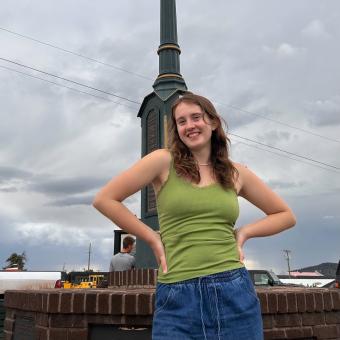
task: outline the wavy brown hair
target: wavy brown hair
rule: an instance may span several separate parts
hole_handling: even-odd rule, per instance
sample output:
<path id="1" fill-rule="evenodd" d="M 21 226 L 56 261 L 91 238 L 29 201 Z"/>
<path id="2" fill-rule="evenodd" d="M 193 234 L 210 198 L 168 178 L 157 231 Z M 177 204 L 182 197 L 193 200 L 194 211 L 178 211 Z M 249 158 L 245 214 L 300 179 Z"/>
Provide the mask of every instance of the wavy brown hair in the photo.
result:
<path id="1" fill-rule="evenodd" d="M 175 117 L 175 111 L 178 105 L 183 102 L 195 104 L 201 107 L 203 113 L 207 115 L 217 128 L 212 132 L 211 143 L 211 162 L 215 179 L 223 188 L 228 189 L 230 188 L 235 189 L 234 183 L 238 175 L 238 171 L 229 158 L 229 148 L 230 142 L 223 129 L 221 119 L 212 103 L 205 97 L 194 94 L 190 92 L 187 92 L 181 96 L 173 103 L 172 108 L 171 116 L 169 120 L 169 148 L 172 154 L 174 163 L 174 167 L 178 175 L 191 181 L 198 184 L 201 179 L 198 166 L 190 150 L 181 140 L 178 133 Z"/>

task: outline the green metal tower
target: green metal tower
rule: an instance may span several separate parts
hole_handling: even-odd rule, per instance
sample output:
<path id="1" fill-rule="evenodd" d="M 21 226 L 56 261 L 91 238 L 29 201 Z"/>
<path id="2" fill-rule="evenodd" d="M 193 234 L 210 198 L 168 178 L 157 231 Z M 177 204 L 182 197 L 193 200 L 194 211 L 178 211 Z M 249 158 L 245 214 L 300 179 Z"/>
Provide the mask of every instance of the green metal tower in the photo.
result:
<path id="1" fill-rule="evenodd" d="M 176 4 L 175 0 L 160 0 L 160 45 L 157 52 L 159 56 L 159 74 L 153 85 L 154 91 L 145 97 L 137 116 L 141 118 L 142 134 L 142 157 L 155 150 L 167 146 L 167 120 L 171 110 L 172 102 L 187 90 L 186 84 L 180 72 L 180 60 L 179 56 L 181 52 L 178 43 L 177 36 Z M 156 198 L 151 185 L 141 191 L 141 220 L 153 229 L 158 231 L 159 227 L 156 206 Z M 157 263 L 151 250 L 147 244 L 140 240 L 137 240 L 136 247 L 136 265 L 140 268 L 157 268 Z"/>

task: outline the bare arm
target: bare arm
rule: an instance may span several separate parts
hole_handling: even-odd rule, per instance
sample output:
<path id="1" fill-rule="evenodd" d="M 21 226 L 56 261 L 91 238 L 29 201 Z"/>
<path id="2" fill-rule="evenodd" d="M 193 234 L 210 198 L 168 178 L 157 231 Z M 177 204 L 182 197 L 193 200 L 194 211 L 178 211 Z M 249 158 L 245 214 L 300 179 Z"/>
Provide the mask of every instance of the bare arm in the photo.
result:
<path id="1" fill-rule="evenodd" d="M 243 256 L 242 247 L 246 240 L 250 238 L 268 236 L 279 233 L 295 225 L 296 221 L 295 217 L 288 205 L 260 179 L 255 174 L 245 167 L 239 164 L 235 164 L 239 172 L 239 195 L 244 198 L 264 212 L 268 216 L 241 227 L 237 231 L 237 240 L 239 248 L 241 260 L 243 260 Z"/>
<path id="2" fill-rule="evenodd" d="M 158 150 L 149 154 L 139 161 L 133 166 L 108 182 L 99 192 L 94 199 L 93 206 L 122 229 L 132 234 L 148 243 L 153 250 L 157 260 L 162 266 L 163 272 L 167 269 L 166 265 L 164 249 L 158 234 L 145 224 L 138 219 L 131 211 L 126 208 L 122 201 L 133 194 L 140 190 L 147 185 L 159 179 L 164 169 L 169 168 L 170 158 L 169 153 L 165 150 Z"/>

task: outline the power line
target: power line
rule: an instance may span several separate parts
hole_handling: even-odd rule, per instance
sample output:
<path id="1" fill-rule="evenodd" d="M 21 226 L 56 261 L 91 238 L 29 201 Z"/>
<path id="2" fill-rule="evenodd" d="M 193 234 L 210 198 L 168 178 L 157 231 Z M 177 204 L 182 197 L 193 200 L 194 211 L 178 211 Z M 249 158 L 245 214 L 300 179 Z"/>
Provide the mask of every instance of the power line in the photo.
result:
<path id="1" fill-rule="evenodd" d="M 75 81 L 47 72 L 25 65 L 15 61 L 0 57 L 0 60 L 11 63 L 17 65 L 21 67 L 27 68 L 43 74 L 57 78 L 80 86 L 106 94 L 112 96 L 128 101 L 132 103 L 140 105 L 142 103 L 120 96 L 104 90 L 101 90 L 97 88 L 83 84 L 79 82 Z"/>
<path id="2" fill-rule="evenodd" d="M 1 30 L 6 32 L 17 36 L 23 38 L 57 49 L 62 51 L 88 60 L 126 73 L 137 76 L 141 78 L 149 80 L 154 80 L 147 76 L 133 72 L 123 68 L 112 65 L 84 55 L 52 44 L 47 42 L 42 41 L 32 37 L 15 32 L 6 28 L 0 27 L 0 31 Z M 266 120 L 288 127 L 305 133 L 310 134 L 323 139 L 334 142 L 340 143 L 340 140 L 339 140 L 326 136 L 301 128 L 295 126 L 260 114 L 231 105 L 228 105 L 224 103 L 216 101 L 220 105 L 234 109 L 247 114 L 254 115 Z M 85 86 L 84 84 L 80 86 Z"/>
<path id="3" fill-rule="evenodd" d="M 0 65 L 0 69 L 1 68 L 20 74 L 43 81 L 44 81 L 57 86 L 66 88 L 70 90 L 74 91 L 91 96 L 100 99 L 115 103 L 115 104 L 125 106 L 130 108 L 136 111 L 136 107 L 131 106 L 120 102 L 114 101 L 108 98 L 100 96 L 87 92 L 77 89 L 64 85 L 45 79 L 20 71 L 4 66 Z"/>
<path id="4" fill-rule="evenodd" d="M 276 152 L 262 148 L 244 142 L 238 141 L 236 142 L 247 146 L 253 148 L 263 151 L 271 153 L 283 158 L 287 158 L 301 163 L 307 164 L 312 166 L 317 167 L 321 169 L 335 173 L 340 173 L 339 171 L 327 168 L 324 167 L 313 163 L 307 162 L 306 161 L 291 157 L 287 155 Z"/>
<path id="5" fill-rule="evenodd" d="M 312 131 L 297 127 L 281 121 L 273 119 L 274 118 L 267 117 L 263 115 L 246 110 L 243 109 L 232 105 L 228 105 L 220 102 L 215 102 L 223 106 L 231 108 L 247 114 L 254 115 L 266 120 L 285 126 L 302 132 L 313 135 L 320 138 L 328 140 L 334 142 L 340 143 L 340 140 L 339 140 L 313 132 Z"/>
<path id="6" fill-rule="evenodd" d="M 257 141 L 232 133 L 229 132 L 229 135 L 232 135 L 242 139 L 268 147 L 288 154 L 313 162 L 333 168 L 337 170 L 340 170 L 340 168 L 326 163 L 315 160 L 312 158 L 307 157 L 296 154 L 292 152 L 287 151 L 283 149 L 279 148 L 263 143 Z"/>
<path id="7" fill-rule="evenodd" d="M 4 31 L 11 34 L 15 35 L 19 37 L 34 41 L 40 44 L 48 46 L 62 51 L 82 58 L 102 65 L 118 70 L 129 74 L 134 75 L 147 80 L 153 80 L 153 79 L 144 75 L 130 71 L 120 67 L 107 63 L 98 60 L 81 54 L 73 51 L 68 50 L 64 48 L 54 45 L 50 43 L 39 40 L 10 30 L 5 28 L 0 27 L 0 30 Z"/>
<path id="8" fill-rule="evenodd" d="M 60 77 L 50 73 L 36 69 L 26 65 L 22 64 L 0 57 L 0 59 L 29 69 L 58 78 L 59 79 L 67 81 L 82 86 L 107 94 L 129 101 L 136 104 L 141 104 L 140 102 L 134 101 L 108 92 L 92 87 L 70 80 L 66 78 Z M 338 167 L 322 162 L 315 160 L 311 158 L 299 155 L 285 150 L 256 141 L 233 133 L 229 133 L 229 134 L 248 141 L 259 144 L 263 146 L 277 150 L 294 156 L 300 158 L 323 165 L 329 167 L 333 168 L 337 170 L 340 170 Z M 37 77 L 30 75 L 29 76 L 45 81 L 48 81 Z M 92 95 L 88 93 L 88 92 L 78 91 L 82 93 Z M 98 96 L 94 96 L 98 98 L 105 99 L 105 98 Z M 28 75 L 22 72 L 16 71 L 16 72 Z M 56 85 L 61 85 L 56 83 L 50 82 Z M 72 88 L 68 89 L 76 90 Z M 1 66 L 5 69 L 6 67 Z M 63 86 L 67 88 L 69 87 Z"/>

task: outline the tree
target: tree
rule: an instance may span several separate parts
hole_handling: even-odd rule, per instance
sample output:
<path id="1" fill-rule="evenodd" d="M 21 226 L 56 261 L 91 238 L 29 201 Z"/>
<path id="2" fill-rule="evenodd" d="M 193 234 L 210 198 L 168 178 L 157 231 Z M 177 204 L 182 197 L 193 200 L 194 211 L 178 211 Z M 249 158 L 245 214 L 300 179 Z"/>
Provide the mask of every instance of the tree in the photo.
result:
<path id="1" fill-rule="evenodd" d="M 27 260 L 27 258 L 25 252 L 25 250 L 21 255 L 16 253 L 12 253 L 8 258 L 6 261 L 7 263 L 8 261 L 8 265 L 3 268 L 4 269 L 15 267 L 18 267 L 19 270 L 24 270 L 25 264 Z"/>

